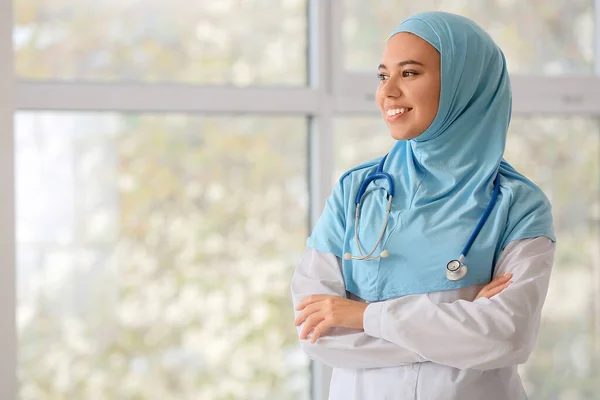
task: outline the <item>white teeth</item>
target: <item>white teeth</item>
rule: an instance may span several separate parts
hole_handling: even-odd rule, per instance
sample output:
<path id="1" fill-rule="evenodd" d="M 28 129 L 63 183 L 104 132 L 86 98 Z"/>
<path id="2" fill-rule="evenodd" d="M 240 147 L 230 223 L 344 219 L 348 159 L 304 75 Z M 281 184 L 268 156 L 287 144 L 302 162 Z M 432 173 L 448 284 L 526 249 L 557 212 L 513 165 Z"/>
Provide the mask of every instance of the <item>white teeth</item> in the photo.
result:
<path id="1" fill-rule="evenodd" d="M 397 109 L 388 109 L 387 111 L 387 115 L 389 116 L 393 116 L 398 114 L 402 114 L 406 112 L 410 111 L 410 108 L 399 108 Z"/>

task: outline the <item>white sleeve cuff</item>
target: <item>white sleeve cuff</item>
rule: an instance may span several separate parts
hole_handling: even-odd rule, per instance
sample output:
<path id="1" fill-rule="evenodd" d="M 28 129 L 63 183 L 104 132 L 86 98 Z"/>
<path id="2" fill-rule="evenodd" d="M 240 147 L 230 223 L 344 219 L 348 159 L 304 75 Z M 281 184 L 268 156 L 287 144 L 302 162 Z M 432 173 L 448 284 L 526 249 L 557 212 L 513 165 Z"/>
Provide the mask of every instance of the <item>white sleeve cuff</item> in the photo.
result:
<path id="1" fill-rule="evenodd" d="M 370 336 L 381 338 L 383 338 L 382 333 L 382 317 L 383 309 L 385 306 L 385 302 L 379 302 L 375 303 L 370 303 L 365 310 L 363 317 L 363 328 L 365 333 Z"/>

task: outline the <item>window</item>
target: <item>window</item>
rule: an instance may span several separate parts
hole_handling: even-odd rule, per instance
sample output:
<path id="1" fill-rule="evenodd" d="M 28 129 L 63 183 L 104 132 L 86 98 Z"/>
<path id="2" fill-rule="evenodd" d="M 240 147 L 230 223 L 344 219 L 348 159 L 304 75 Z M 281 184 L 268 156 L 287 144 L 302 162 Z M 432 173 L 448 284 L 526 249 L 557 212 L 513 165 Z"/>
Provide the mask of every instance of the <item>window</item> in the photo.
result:
<path id="1" fill-rule="evenodd" d="M 108 82 L 115 81 L 172 82 L 202 84 L 267 85 L 305 85 L 307 78 L 306 48 L 307 44 L 306 0 L 290 0 L 279 2 L 256 0 L 203 0 L 194 2 L 178 1 L 165 2 L 148 0 L 129 2 L 106 0 L 95 2 L 81 2 L 70 0 L 46 2 L 20 0 L 15 2 L 14 44 L 17 74 L 23 79 Z"/>
<path id="2" fill-rule="evenodd" d="M 23 112 L 16 118 L 18 326 L 20 393 L 21 399 L 70 398 L 138 398 L 148 399 L 203 398 L 306 399 L 309 391 L 308 361 L 298 346 L 289 299 L 289 276 L 302 252 L 307 230 L 306 120 L 298 117 L 227 117 L 178 115 Z"/>
<path id="3" fill-rule="evenodd" d="M 341 175 L 355 166 L 360 164 L 385 155 L 394 144 L 395 140 L 389 135 L 386 125 L 382 118 L 364 117 L 339 117 L 335 120 L 334 131 L 335 158 L 333 179 L 336 183 Z"/>
<path id="4" fill-rule="evenodd" d="M 541 185 L 553 202 L 559 243 L 556 268 L 535 353 L 521 371 L 532 400 L 553 397 L 593 398 L 600 392 L 600 324 L 600 275 L 598 243 L 600 77 L 598 0 L 585 0 L 518 3 L 510 0 L 483 2 L 429 0 L 419 3 L 347 0 L 236 0 L 181 2 L 99 0 L 95 2 L 16 0 L 0 3 L 0 118 L 0 182 L 5 194 L 0 200 L 0 303 L 0 319 L 6 324 L 0 334 L 0 399 L 42 400 L 57 397 L 86 400 L 98 397 L 171 398 L 326 400 L 330 369 L 308 361 L 298 346 L 289 298 L 289 280 L 332 185 L 343 171 L 382 154 L 393 144 L 372 98 L 378 83 L 374 71 L 389 32 L 409 14 L 429 8 L 457 12 L 472 17 L 491 33 L 507 54 L 514 95 L 514 117 L 506 155 L 510 162 Z"/>
<path id="5" fill-rule="evenodd" d="M 600 314 L 600 264 L 598 260 L 600 249 L 599 215 L 600 205 L 600 120 L 580 117 L 566 118 L 532 116 L 516 119 L 512 125 L 505 157 L 514 167 L 523 172 L 543 189 L 550 199 L 553 207 L 554 224 L 557 237 L 557 248 L 554 267 L 536 348 L 531 358 L 521 369 L 521 376 L 532 399 L 546 399 L 559 393 L 576 398 L 594 398 L 600 391 L 600 326 L 597 319 Z"/>
<path id="6" fill-rule="evenodd" d="M 471 2 L 447 0 L 427 0 L 419 2 L 391 2 L 383 0 L 372 1 L 362 0 L 345 0 L 343 31 L 344 45 L 344 64 L 346 69 L 373 71 L 374 74 L 381 55 L 382 44 L 403 19 L 418 12 L 437 10 L 461 14 L 474 20 L 488 32 L 504 51 L 509 71 L 513 73 L 550 75 L 569 74 L 592 74 L 594 66 L 594 0 L 567 1 L 563 0 L 554 0 L 543 2 L 524 2 L 495 0 L 483 2 Z"/>

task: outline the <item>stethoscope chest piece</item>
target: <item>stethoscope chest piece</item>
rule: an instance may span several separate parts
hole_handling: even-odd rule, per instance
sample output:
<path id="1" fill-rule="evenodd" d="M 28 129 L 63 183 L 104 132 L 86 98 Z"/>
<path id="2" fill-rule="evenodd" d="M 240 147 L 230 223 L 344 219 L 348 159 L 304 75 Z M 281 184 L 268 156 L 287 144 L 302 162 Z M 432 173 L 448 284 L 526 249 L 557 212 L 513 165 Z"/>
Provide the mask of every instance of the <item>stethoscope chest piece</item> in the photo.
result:
<path id="1" fill-rule="evenodd" d="M 467 272 L 467 266 L 458 260 L 451 260 L 447 265 L 446 275 L 449 280 L 453 281 L 457 281 L 462 279 L 466 276 Z"/>
<path id="2" fill-rule="evenodd" d="M 384 235 L 386 231 L 394 194 L 394 181 L 391 175 L 383 171 L 383 168 L 388 155 L 382 158 L 379 164 L 376 171 L 368 175 L 362 182 L 357 192 L 354 201 L 355 209 L 354 237 L 359 255 L 356 256 L 348 252 L 344 253 L 344 260 L 356 260 L 369 261 L 389 257 L 389 252 L 385 249 L 378 255 L 374 254 L 382 242 Z M 367 253 L 362 249 L 359 238 L 359 223 L 361 204 L 363 198 L 367 193 L 367 187 L 371 182 L 381 179 L 386 181 L 388 186 L 387 193 L 387 204 L 385 218 L 380 234 L 371 251 Z M 463 262 L 483 226 L 487 220 L 497 200 L 500 188 L 500 179 L 497 175 L 494 180 L 494 186 L 491 198 L 485 211 L 468 240 L 458 259 L 448 262 L 446 268 L 446 275 L 448 280 L 453 281 L 458 281 L 464 278 L 467 274 L 467 267 Z M 383 187 L 377 186 L 385 191 Z"/>

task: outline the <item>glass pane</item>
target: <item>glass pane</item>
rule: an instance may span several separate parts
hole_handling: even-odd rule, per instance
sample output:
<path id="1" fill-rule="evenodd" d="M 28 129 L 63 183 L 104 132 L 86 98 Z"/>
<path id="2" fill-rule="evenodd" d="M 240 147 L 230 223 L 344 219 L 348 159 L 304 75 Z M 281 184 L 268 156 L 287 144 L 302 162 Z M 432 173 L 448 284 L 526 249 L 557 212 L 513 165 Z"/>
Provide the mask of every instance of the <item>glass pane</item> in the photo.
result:
<path id="1" fill-rule="evenodd" d="M 24 400 L 63 399 L 303 399 L 309 399 L 310 364 L 299 347 L 289 299 L 289 284 L 295 264 L 301 257 L 307 233 L 307 121 L 300 117 L 252 117 L 163 115 L 20 113 L 16 119 L 18 282 L 18 323 L 20 398 Z"/>
<path id="2" fill-rule="evenodd" d="M 552 202 L 557 241 L 556 261 L 544 311 L 541 329 L 536 348 L 528 363 L 521 368 L 522 376 L 531 400 L 562 399 L 596 399 L 600 391 L 600 250 L 599 218 L 600 214 L 600 121 L 583 118 L 559 118 L 537 117 L 528 119 L 517 119 L 513 122 L 505 158 L 515 167 L 541 186 Z"/>
<path id="3" fill-rule="evenodd" d="M 261 0 L 200 0 L 192 2 L 144 0 L 128 2 L 114 0 L 92 1 L 58 0 L 52 1 L 16 0 L 14 6 L 15 17 L 14 42 L 17 73 L 21 78 L 94 81 L 169 81 L 204 84 L 265 85 L 305 85 L 307 78 L 307 33 L 306 0 L 267 1 Z"/>
<path id="4" fill-rule="evenodd" d="M 390 136 L 387 126 L 383 120 L 370 117 L 339 117 L 334 120 L 334 128 L 335 156 L 334 166 L 333 183 L 337 182 L 342 174 L 355 166 L 381 156 L 385 155 L 394 144 L 394 139 Z"/>
<path id="5" fill-rule="evenodd" d="M 528 362 L 519 369 L 531 400 L 564 399 L 595 399 L 600 391 L 600 239 L 599 229 L 600 211 L 600 124 L 598 120 L 583 118 L 551 118 L 541 116 L 532 118 L 515 118 L 511 126 L 505 157 L 514 167 L 538 184 L 551 199 L 558 243 L 555 263 L 536 348 Z M 338 118 L 335 127 L 335 181 L 346 170 L 366 160 L 386 154 L 393 144 L 384 123 L 378 118 Z"/>
<path id="6" fill-rule="evenodd" d="M 406 18 L 418 12 L 438 10 L 461 14 L 474 20 L 490 33 L 505 53 L 509 71 L 515 73 L 552 75 L 563 74 L 593 74 L 594 52 L 594 0 L 556 0 L 527 2 L 510 0 L 473 1 L 469 2 L 452 0 L 425 0 L 418 2 L 374 0 L 345 0 L 343 31 L 345 68 L 349 70 L 361 70 L 372 71 L 374 77 L 376 68 L 380 61 L 385 40 L 395 27 Z"/>

